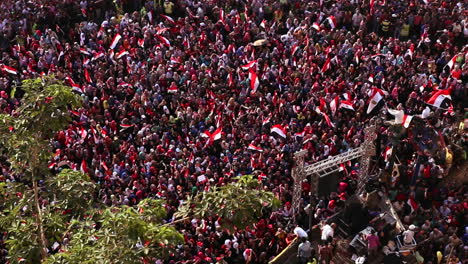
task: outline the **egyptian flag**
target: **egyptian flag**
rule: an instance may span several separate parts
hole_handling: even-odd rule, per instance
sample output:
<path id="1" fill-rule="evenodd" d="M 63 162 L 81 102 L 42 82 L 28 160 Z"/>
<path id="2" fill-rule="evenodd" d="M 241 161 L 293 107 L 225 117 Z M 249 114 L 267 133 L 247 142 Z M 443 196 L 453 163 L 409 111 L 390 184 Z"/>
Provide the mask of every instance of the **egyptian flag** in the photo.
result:
<path id="1" fill-rule="evenodd" d="M 368 80 L 370 83 L 374 83 L 374 76 L 375 75 L 371 74 L 368 79 Z"/>
<path id="2" fill-rule="evenodd" d="M 80 170 L 81 172 L 85 174 L 88 173 L 88 170 L 86 161 L 83 159 L 81 163 Z"/>
<path id="3" fill-rule="evenodd" d="M 268 123 L 270 123 L 271 116 L 270 118 L 270 116 L 262 120 L 262 126 L 264 126 Z"/>
<path id="4" fill-rule="evenodd" d="M 385 149 L 384 154 L 383 152 L 384 161 L 387 162 L 388 162 L 392 154 L 393 148 L 394 147 L 387 146 Z"/>
<path id="5" fill-rule="evenodd" d="M 284 127 L 279 124 L 272 126 L 271 131 L 272 134 L 273 132 L 284 138 L 286 138 L 286 131 Z"/>
<path id="6" fill-rule="evenodd" d="M 145 43 L 144 39 L 139 39 L 137 43 L 139 44 L 137 45 L 143 48 L 144 46 L 144 41 Z"/>
<path id="7" fill-rule="evenodd" d="M 124 56 L 128 55 L 129 53 L 128 51 L 124 50 L 121 51 L 115 55 L 116 59 L 119 59 L 123 57 Z"/>
<path id="8" fill-rule="evenodd" d="M 161 14 L 161 18 L 162 17 L 169 22 L 173 24 L 175 24 L 175 23 L 174 19 L 166 15 Z"/>
<path id="9" fill-rule="evenodd" d="M 217 140 L 221 139 L 222 133 L 222 127 L 220 127 L 214 131 L 211 135 L 210 137 L 210 141 L 213 142 Z"/>
<path id="10" fill-rule="evenodd" d="M 80 135 L 82 139 L 85 139 L 86 138 L 88 134 L 87 130 L 82 127 L 81 127 L 80 131 Z"/>
<path id="11" fill-rule="evenodd" d="M 406 128 L 408 128 L 410 124 L 413 117 L 413 116 L 408 115 L 404 114 L 402 122 L 402 125 Z"/>
<path id="12" fill-rule="evenodd" d="M 427 102 L 429 104 L 436 107 L 441 108 L 443 108 L 440 106 L 444 104 L 442 103 L 447 100 L 444 99 L 448 99 L 451 100 L 451 95 L 450 97 L 451 90 L 449 89 L 445 90 L 438 90 L 434 91 L 432 96 L 431 97 Z"/>
<path id="13" fill-rule="evenodd" d="M 260 28 L 261 26 L 262 28 L 266 29 L 266 21 L 267 20 L 263 19 L 260 24 Z"/>
<path id="14" fill-rule="evenodd" d="M 353 108 L 353 103 L 349 101 L 345 100 L 343 100 L 342 102 L 341 100 L 340 107 L 340 108 L 344 108 L 350 110 L 355 111 L 354 106 Z"/>
<path id="15" fill-rule="evenodd" d="M 84 48 L 80 48 L 80 53 L 85 55 L 90 56 L 91 54 Z"/>
<path id="16" fill-rule="evenodd" d="M 170 47 L 171 45 L 170 41 L 166 38 L 162 36 L 159 35 L 157 36 L 159 39 L 165 46 Z"/>
<path id="17" fill-rule="evenodd" d="M 258 77 L 256 73 L 253 69 L 249 69 L 250 89 L 251 88 L 253 93 L 255 93 L 260 84 L 259 81 Z"/>
<path id="18" fill-rule="evenodd" d="M 177 93 L 178 91 L 178 87 L 174 84 L 172 84 L 168 89 L 168 93 Z"/>
<path id="19" fill-rule="evenodd" d="M 297 51 L 299 47 L 298 46 L 297 44 L 293 46 L 292 49 L 291 53 L 294 57 L 294 55 Z"/>
<path id="20" fill-rule="evenodd" d="M 299 137 L 303 138 L 305 134 L 305 130 L 301 131 L 303 132 L 298 132 L 293 135 L 297 138 L 298 137 Z"/>
<path id="21" fill-rule="evenodd" d="M 83 93 L 83 91 L 80 85 L 75 83 L 74 83 L 70 86 L 72 86 L 72 90 L 77 91 L 75 92 Z"/>
<path id="22" fill-rule="evenodd" d="M 129 128 L 133 126 L 134 125 L 126 124 L 120 124 L 120 126 L 122 129 L 120 130 L 124 130 Z"/>
<path id="23" fill-rule="evenodd" d="M 326 71 L 330 69 L 330 66 L 331 58 L 327 58 L 327 59 L 322 67 L 321 71 L 322 73 L 322 74 L 326 72 Z"/>
<path id="24" fill-rule="evenodd" d="M 336 28 L 337 24 L 336 19 L 334 16 L 329 16 L 327 19 L 328 23 L 329 23 L 331 28 L 333 29 Z"/>
<path id="25" fill-rule="evenodd" d="M 228 87 L 230 87 L 234 86 L 234 80 L 232 72 L 229 72 L 228 77 Z"/>
<path id="26" fill-rule="evenodd" d="M 314 22 L 312 26 L 312 28 L 313 28 L 318 31 L 322 30 L 321 29 L 320 25 L 316 22 Z"/>
<path id="27" fill-rule="evenodd" d="M 84 71 L 85 80 L 89 83 L 93 83 L 92 82 L 89 72 L 87 68 L 85 68 Z"/>
<path id="28" fill-rule="evenodd" d="M 248 70 L 256 65 L 257 61 L 258 60 L 255 60 L 251 61 L 248 63 L 240 67 L 244 70 Z"/>
<path id="29" fill-rule="evenodd" d="M 452 59 L 447 63 L 445 67 L 447 67 L 447 65 L 450 69 L 451 71 L 456 62 L 456 60 L 458 56 L 459 55 L 454 55 L 456 56 L 452 57 Z"/>
<path id="30" fill-rule="evenodd" d="M 411 197 L 409 197 L 407 201 L 407 203 L 410 207 L 411 209 L 411 213 L 415 212 L 418 208 L 419 207 L 416 201 Z"/>
<path id="31" fill-rule="evenodd" d="M 377 88 L 373 87 L 372 92 L 368 102 L 368 105 L 367 114 L 371 113 L 373 110 L 379 103 L 384 97 L 385 93 L 381 90 Z"/>
<path id="32" fill-rule="evenodd" d="M 375 0 L 370 0 L 369 6 L 370 8 L 370 14 L 374 14 L 374 10 Z"/>
<path id="33" fill-rule="evenodd" d="M 222 9 L 220 9 L 219 20 L 222 24 L 225 24 L 224 10 Z"/>
<path id="34" fill-rule="evenodd" d="M 329 105 L 331 110 L 334 115 L 336 111 L 338 106 L 338 101 L 339 99 L 337 95 L 330 103 Z"/>
<path id="35" fill-rule="evenodd" d="M 2 68 L 2 70 L 10 74 L 17 75 L 18 73 L 19 72 L 15 69 L 6 65 L 3 65 Z"/>
<path id="36" fill-rule="evenodd" d="M 260 151 L 258 152 L 263 152 L 262 148 L 256 146 L 252 144 L 249 144 L 248 147 L 249 150 Z"/>
<path id="37" fill-rule="evenodd" d="M 93 56 L 92 60 L 96 60 L 100 58 L 105 56 L 103 52 L 99 52 L 97 53 Z"/>
<path id="38" fill-rule="evenodd" d="M 329 127 L 333 127 L 334 128 L 335 126 L 331 121 L 330 117 L 325 113 L 323 111 L 322 115 L 324 116 L 326 122 Z"/>
<path id="39" fill-rule="evenodd" d="M 114 37 L 111 43 L 110 48 L 110 49 L 114 49 L 115 48 L 122 37 L 121 35 L 117 33 Z"/>

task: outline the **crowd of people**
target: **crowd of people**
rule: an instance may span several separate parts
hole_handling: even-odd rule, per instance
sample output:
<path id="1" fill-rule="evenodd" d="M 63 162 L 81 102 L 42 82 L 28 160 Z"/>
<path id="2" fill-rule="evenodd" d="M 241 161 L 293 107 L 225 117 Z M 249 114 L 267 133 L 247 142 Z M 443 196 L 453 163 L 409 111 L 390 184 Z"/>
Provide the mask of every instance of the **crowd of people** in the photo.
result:
<path id="1" fill-rule="evenodd" d="M 255 174 L 265 189 L 272 191 L 283 203 L 283 208 L 265 216 L 253 227 L 230 234 L 221 229 L 217 217 L 198 219 L 176 225 L 187 241 L 163 263 L 265 263 L 289 244 L 294 237 L 290 220 L 293 216 L 291 171 L 294 165 L 293 154 L 302 149 L 307 150 L 306 163 L 316 162 L 360 146 L 364 140 L 364 129 L 374 117 L 384 120 L 378 127 L 378 144 L 374 163 L 390 175 L 381 189 L 387 193 L 408 229 L 412 226 L 416 241 L 427 243 L 418 251 L 426 263 L 437 263 L 438 252 L 466 264 L 468 249 L 466 227 L 468 200 L 466 186 L 451 186 L 444 182 L 451 168 L 459 166 L 466 158 L 467 145 L 466 122 L 468 27 L 466 3 L 460 0 L 365 0 L 308 1 L 300 0 L 227 0 L 117 1 L 103 0 L 19 1 L 5 0 L 0 3 L 0 48 L 1 52 L 0 109 L 1 113 L 11 113 L 19 103 L 19 98 L 10 97 L 11 88 L 24 79 L 52 75 L 69 85 L 83 98 L 84 106 L 72 111 L 73 122 L 53 139 L 52 171 L 61 169 L 53 164 L 65 164 L 90 174 L 99 185 L 99 198 L 107 205 L 134 205 L 145 197 L 164 198 L 170 222 L 179 204 L 189 195 L 228 183 L 236 175 Z M 303 182 L 303 202 L 298 223 L 308 230 L 307 212 L 318 222 L 335 213 L 356 190 L 359 161 L 343 164 L 339 187 L 331 195 L 317 198 L 309 205 L 310 181 Z M 376 236 L 380 241 L 372 237 L 372 254 L 393 239 Z M 2 164 L 2 179 L 14 181 L 16 176 Z M 321 247 L 332 251 L 332 239 Z M 331 258 L 320 259 L 329 264 Z"/>

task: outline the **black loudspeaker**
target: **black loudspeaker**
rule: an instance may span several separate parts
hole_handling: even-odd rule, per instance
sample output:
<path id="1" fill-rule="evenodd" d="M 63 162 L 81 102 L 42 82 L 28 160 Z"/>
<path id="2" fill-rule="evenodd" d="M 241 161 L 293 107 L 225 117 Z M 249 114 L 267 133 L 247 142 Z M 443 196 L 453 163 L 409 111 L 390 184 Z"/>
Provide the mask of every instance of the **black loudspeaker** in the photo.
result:
<path id="1" fill-rule="evenodd" d="M 336 172 L 328 175 L 319 177 L 318 188 L 318 193 L 319 197 L 326 196 L 327 196 L 332 192 L 336 192 L 340 179 L 340 172 Z"/>

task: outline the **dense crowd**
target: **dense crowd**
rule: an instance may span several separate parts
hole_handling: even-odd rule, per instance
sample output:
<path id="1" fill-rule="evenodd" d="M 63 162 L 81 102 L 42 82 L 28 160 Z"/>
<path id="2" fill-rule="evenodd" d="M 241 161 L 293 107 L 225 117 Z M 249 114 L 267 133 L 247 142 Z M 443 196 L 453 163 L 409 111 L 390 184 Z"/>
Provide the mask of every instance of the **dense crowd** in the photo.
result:
<path id="1" fill-rule="evenodd" d="M 280 252 L 294 237 L 289 221 L 292 217 L 292 179 L 293 153 L 302 149 L 307 150 L 306 163 L 312 163 L 360 146 L 364 139 L 364 129 L 373 116 L 385 121 L 378 129 L 379 144 L 374 162 L 382 169 L 391 172 L 395 163 L 400 164 L 398 173 L 389 177 L 385 189 L 407 227 L 411 226 L 417 241 L 430 241 L 420 252 L 426 263 L 436 263 L 437 252 L 466 261 L 468 235 L 465 230 L 468 201 L 466 186 L 441 185 L 451 168 L 466 159 L 467 139 L 464 121 L 466 102 L 468 17 L 464 1 L 435 0 L 427 1 L 372 0 L 310 1 L 291 0 L 161 1 L 114 1 L 105 0 L 17 1 L 5 0 L 0 3 L 0 48 L 1 52 L 0 109 L 1 113 L 11 113 L 20 101 L 9 96 L 12 87 L 23 79 L 53 74 L 82 96 L 85 105 L 73 112 L 73 122 L 53 139 L 54 158 L 50 167 L 56 172 L 61 164 L 89 173 L 100 186 L 99 199 L 109 205 L 133 205 L 145 197 L 165 198 L 169 222 L 180 203 L 189 195 L 228 183 L 233 176 L 252 173 L 283 202 L 283 208 L 264 217 L 254 227 L 231 234 L 221 229 L 217 217 L 177 224 L 187 241 L 166 263 L 265 263 Z M 316 198 L 310 207 L 316 223 L 333 214 L 355 190 L 359 163 L 343 164 L 339 188 L 329 196 Z M 310 182 L 303 183 L 303 208 L 308 207 Z M 2 180 L 17 180 L 7 166 L 2 166 Z M 298 218 L 301 226 L 308 230 L 307 211 L 303 210 Z M 380 248 L 390 240 L 370 238 L 373 248 Z M 325 242 L 321 248 L 330 251 L 332 246 Z"/>

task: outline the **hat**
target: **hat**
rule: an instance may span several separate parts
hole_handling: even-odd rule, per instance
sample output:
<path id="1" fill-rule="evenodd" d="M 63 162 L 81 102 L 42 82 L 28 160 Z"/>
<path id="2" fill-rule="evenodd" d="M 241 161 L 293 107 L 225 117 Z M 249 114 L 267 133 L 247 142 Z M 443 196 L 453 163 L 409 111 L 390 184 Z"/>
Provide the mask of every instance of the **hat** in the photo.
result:
<path id="1" fill-rule="evenodd" d="M 412 224 L 412 225 L 409 226 L 409 230 L 415 230 L 416 228 L 416 226 Z"/>

